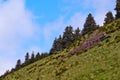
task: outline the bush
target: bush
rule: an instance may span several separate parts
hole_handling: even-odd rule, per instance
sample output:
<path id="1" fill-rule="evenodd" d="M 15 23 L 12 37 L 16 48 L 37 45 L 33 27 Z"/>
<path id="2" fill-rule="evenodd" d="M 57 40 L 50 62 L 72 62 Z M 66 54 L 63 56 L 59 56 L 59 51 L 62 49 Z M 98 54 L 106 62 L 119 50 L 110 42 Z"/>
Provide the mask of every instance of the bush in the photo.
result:
<path id="1" fill-rule="evenodd" d="M 119 36 L 115 36 L 114 41 L 118 43 L 120 40 L 120 34 Z"/>

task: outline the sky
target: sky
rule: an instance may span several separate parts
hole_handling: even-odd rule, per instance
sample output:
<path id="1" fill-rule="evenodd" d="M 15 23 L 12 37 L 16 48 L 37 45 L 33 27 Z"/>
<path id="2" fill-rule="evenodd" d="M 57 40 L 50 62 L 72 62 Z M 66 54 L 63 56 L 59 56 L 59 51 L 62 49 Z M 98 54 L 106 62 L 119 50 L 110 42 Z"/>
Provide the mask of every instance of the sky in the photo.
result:
<path id="1" fill-rule="evenodd" d="M 92 13 L 97 24 L 102 25 L 104 21 L 105 15 L 108 11 L 112 11 L 114 15 L 115 13 L 114 9 L 115 7 L 115 0 L 0 0 L 0 75 L 4 73 L 5 71 L 9 69 L 9 70 L 15 66 L 17 60 L 20 59 L 24 62 L 24 59 L 26 52 L 32 53 L 33 50 L 35 54 L 38 52 L 42 53 L 43 52 L 49 52 L 49 51 L 52 46 L 53 40 L 57 37 L 64 32 L 65 27 L 71 25 L 75 30 L 78 26 L 81 30 L 82 29 L 86 18 L 89 13 Z"/>

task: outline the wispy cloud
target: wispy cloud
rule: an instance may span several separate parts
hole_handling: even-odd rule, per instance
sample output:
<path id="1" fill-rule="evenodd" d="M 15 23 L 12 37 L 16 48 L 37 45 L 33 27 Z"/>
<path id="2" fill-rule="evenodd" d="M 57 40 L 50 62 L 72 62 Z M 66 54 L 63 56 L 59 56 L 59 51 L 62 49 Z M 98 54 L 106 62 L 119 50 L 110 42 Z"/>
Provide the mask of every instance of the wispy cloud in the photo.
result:
<path id="1" fill-rule="evenodd" d="M 73 5 L 77 7 L 76 8 L 80 7 L 78 8 L 82 9 L 83 12 L 81 13 L 81 10 L 78 10 L 77 14 L 78 12 L 80 14 L 84 13 L 83 16 L 86 15 L 86 18 L 88 13 L 92 13 L 96 21 L 99 25 L 102 25 L 104 20 L 105 15 L 108 11 L 112 11 L 114 15 L 115 13 L 114 9 L 115 5 L 115 0 L 83 0 L 85 1 L 79 0 L 74 0 L 76 1 L 72 0 L 61 0 L 65 3 L 70 3 L 66 6 L 70 8 L 69 9 L 71 9 L 71 12 L 73 7 L 74 9 Z M 68 11 L 70 10 L 66 10 Z M 80 17 L 79 15 L 78 17 Z M 80 26 L 82 26 L 81 24 Z M 82 18 L 82 15 L 81 16 Z"/>
<path id="2" fill-rule="evenodd" d="M 36 31 L 37 33 L 37 28 L 38 28 L 36 23 L 34 23 L 34 17 L 32 13 L 26 9 L 25 4 L 25 0 L 8 0 L 4 2 L 3 0 L 0 0 L 0 53 L 2 57 L 0 57 L 1 58 L 0 61 L 1 61 L 0 64 L 1 65 L 3 66 L 0 66 L 0 74 L 4 72 L 6 70 L 12 68 L 10 67 L 15 67 L 12 65 L 15 65 L 16 61 L 15 59 L 18 58 L 16 59 L 21 58 L 20 54 L 24 54 L 22 56 L 24 55 L 25 44 L 27 44 L 31 38 L 34 38 Z M 9 60 L 8 58 L 9 56 Z M 14 59 L 12 59 L 13 57 Z"/>
<path id="3" fill-rule="evenodd" d="M 70 25 L 74 27 L 72 28 L 76 29 L 78 26 L 81 30 L 82 29 L 85 21 L 86 15 L 81 12 L 77 12 L 79 13 L 76 13 L 70 17 L 70 18 L 67 23 L 67 25 Z"/>

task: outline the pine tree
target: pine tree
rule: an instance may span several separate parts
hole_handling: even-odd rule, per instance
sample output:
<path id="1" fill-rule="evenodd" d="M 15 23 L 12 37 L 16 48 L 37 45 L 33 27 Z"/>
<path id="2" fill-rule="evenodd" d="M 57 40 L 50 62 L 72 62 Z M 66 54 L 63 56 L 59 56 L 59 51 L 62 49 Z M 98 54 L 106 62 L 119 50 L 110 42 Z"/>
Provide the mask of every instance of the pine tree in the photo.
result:
<path id="1" fill-rule="evenodd" d="M 45 52 L 41 54 L 41 59 L 46 57 L 50 55 L 46 52 Z"/>
<path id="2" fill-rule="evenodd" d="M 29 63 L 29 53 L 27 52 L 25 57 L 25 61 L 24 65 L 28 65 Z"/>
<path id="3" fill-rule="evenodd" d="M 55 40 L 54 39 L 52 47 L 50 51 L 50 55 L 53 54 L 55 54 L 57 51 L 57 46 L 58 42 L 56 37 Z"/>
<path id="4" fill-rule="evenodd" d="M 84 35 L 93 31 L 97 28 L 96 23 L 94 19 L 94 18 L 91 13 L 87 15 L 89 16 L 86 18 L 86 19 L 83 30 L 82 31 L 82 35 Z"/>
<path id="5" fill-rule="evenodd" d="M 115 15 L 117 20 L 119 17 L 120 19 L 120 0 L 116 0 L 116 6 L 115 11 L 116 9 L 116 15 Z"/>
<path id="6" fill-rule="evenodd" d="M 80 30 L 79 27 L 75 30 L 74 36 L 75 38 L 75 40 L 79 40 L 81 36 Z"/>
<path id="7" fill-rule="evenodd" d="M 69 45 L 73 43 L 75 39 L 74 40 L 73 27 L 71 26 L 72 25 L 68 26 L 65 28 L 65 32 L 63 34 L 63 48 L 67 48 Z"/>
<path id="8" fill-rule="evenodd" d="M 34 50 L 31 55 L 30 64 L 34 62 L 35 61 Z"/>
<path id="9" fill-rule="evenodd" d="M 36 55 L 36 58 L 35 56 L 36 61 L 40 60 L 41 58 L 39 51 Z"/>
<path id="10" fill-rule="evenodd" d="M 16 70 L 20 69 L 21 67 L 21 60 L 19 59 L 18 58 L 17 63 L 15 69 Z"/>
<path id="11" fill-rule="evenodd" d="M 105 25 L 110 23 L 114 21 L 114 18 L 112 12 L 109 11 L 106 15 L 106 19 L 105 17 L 104 22 L 105 20 L 104 25 Z"/>
<path id="12" fill-rule="evenodd" d="M 60 34 L 58 40 L 56 37 L 53 43 L 52 49 L 50 50 L 50 54 L 53 54 L 58 52 L 59 51 L 63 50 L 63 46 L 62 48 L 63 44 L 62 46 L 63 40 L 61 36 Z"/>

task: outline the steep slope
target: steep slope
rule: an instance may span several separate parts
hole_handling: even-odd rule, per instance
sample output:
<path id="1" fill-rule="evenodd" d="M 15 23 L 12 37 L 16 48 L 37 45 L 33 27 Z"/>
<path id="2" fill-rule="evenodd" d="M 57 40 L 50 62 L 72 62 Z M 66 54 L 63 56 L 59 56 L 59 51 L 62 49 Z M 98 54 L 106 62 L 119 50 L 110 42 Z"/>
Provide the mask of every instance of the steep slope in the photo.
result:
<path id="1" fill-rule="evenodd" d="M 120 78 L 120 20 L 118 20 L 114 22 L 105 26 L 106 27 L 101 28 L 101 30 L 104 30 L 110 38 L 105 39 L 100 43 L 96 46 L 92 47 L 87 50 L 86 50 L 83 52 L 79 52 L 75 55 L 69 56 L 67 56 L 70 50 L 74 49 L 73 48 L 72 46 L 68 49 L 66 49 L 63 51 L 57 54 L 52 55 L 48 57 L 38 61 L 19 70 L 6 76 L 5 78 L 0 79 L 1 80 L 119 80 Z"/>

